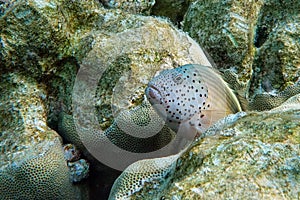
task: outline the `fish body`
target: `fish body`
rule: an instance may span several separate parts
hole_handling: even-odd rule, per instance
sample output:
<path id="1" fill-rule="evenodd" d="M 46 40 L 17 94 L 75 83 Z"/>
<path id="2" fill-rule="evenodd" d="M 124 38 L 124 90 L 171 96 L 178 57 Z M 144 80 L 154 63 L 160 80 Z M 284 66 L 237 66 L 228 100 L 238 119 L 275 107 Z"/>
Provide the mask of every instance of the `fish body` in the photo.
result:
<path id="1" fill-rule="evenodd" d="M 222 78 L 218 71 L 211 67 L 194 64 L 188 64 L 177 68 L 165 70 L 155 77 L 149 82 L 145 92 L 147 98 L 157 112 L 166 122 L 166 124 L 176 132 L 192 139 L 205 131 L 210 126 L 220 119 L 230 114 L 241 111 L 241 107 L 237 98 L 227 84 Z"/>

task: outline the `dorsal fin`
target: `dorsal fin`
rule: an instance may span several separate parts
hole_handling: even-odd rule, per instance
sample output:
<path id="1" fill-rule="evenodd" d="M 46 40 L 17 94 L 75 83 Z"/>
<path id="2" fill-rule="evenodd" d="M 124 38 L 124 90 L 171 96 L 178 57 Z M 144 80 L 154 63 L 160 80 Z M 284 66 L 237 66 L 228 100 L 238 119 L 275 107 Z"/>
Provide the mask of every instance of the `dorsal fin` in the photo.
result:
<path id="1" fill-rule="evenodd" d="M 249 106 L 249 101 L 248 101 L 246 96 L 245 89 L 246 87 L 242 85 L 244 84 L 239 83 L 238 79 L 236 74 L 235 74 L 230 70 L 225 70 L 224 73 L 220 73 L 223 79 L 227 84 L 229 87 L 233 92 L 237 98 L 243 111 L 244 111 L 248 110 Z M 205 48 L 201 47 L 204 53 L 208 60 L 211 64 L 212 68 L 217 69 L 217 65 L 216 64 Z"/>

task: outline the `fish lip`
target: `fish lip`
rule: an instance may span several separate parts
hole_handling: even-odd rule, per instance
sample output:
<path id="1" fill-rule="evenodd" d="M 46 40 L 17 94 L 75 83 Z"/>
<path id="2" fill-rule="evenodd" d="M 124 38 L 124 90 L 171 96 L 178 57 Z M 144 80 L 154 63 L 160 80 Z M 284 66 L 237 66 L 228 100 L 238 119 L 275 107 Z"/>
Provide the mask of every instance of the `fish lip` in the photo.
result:
<path id="1" fill-rule="evenodd" d="M 160 95 L 160 91 L 157 86 L 153 84 L 149 84 L 148 87 L 153 89 L 156 90 Z"/>
<path id="2" fill-rule="evenodd" d="M 159 94 L 160 97 L 161 95 L 161 93 L 158 87 L 154 84 L 149 83 L 148 86 L 147 91 L 148 89 L 148 93 L 151 98 L 155 99 L 155 97 L 150 95 L 152 94 L 149 92 L 151 89 L 155 91 L 155 93 Z"/>

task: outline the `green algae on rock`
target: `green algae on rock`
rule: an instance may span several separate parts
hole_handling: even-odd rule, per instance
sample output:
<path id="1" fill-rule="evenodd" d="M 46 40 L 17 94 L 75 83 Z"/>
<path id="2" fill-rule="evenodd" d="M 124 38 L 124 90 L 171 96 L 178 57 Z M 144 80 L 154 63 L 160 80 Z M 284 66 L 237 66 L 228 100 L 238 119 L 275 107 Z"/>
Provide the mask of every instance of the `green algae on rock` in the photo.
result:
<path id="1" fill-rule="evenodd" d="M 0 115 L 2 120 L 0 125 L 1 131 L 1 148 L 3 148 L 1 155 L 1 166 L 5 166 L 10 163 L 12 158 L 16 161 L 22 160 L 26 155 L 25 151 L 33 145 L 46 140 L 53 140 L 59 137 L 56 133 L 47 126 L 46 121 L 46 107 L 45 103 L 46 91 L 44 86 L 37 83 L 34 79 L 14 73 L 9 74 L 1 74 L 1 106 L 1 111 Z"/>
<path id="2" fill-rule="evenodd" d="M 0 124 L 1 132 L 1 170 L 6 170 L 12 161 L 22 168 L 15 167 L 12 173 L 18 172 L 22 174 L 28 166 L 30 173 L 38 171 L 31 170 L 32 162 L 43 168 L 46 173 L 46 179 L 38 174 L 35 180 L 45 180 L 55 197 L 59 198 L 63 196 L 67 199 L 73 196 L 68 196 L 69 191 L 73 194 L 74 189 L 66 179 L 66 168 L 56 145 L 50 145 L 60 137 L 46 125 L 46 116 L 53 117 L 53 124 L 57 123 L 58 112 L 62 110 L 71 113 L 71 94 L 75 76 L 81 62 L 95 64 L 100 64 L 108 68 L 105 75 L 112 77 L 115 88 L 111 87 L 109 78 L 102 78 L 97 91 L 100 116 L 101 126 L 107 128 L 112 122 L 112 114 L 108 106 L 109 101 L 113 100 L 115 113 L 139 105 L 143 98 L 143 89 L 150 77 L 160 70 L 174 67 L 192 62 L 201 62 L 201 50 L 198 45 L 187 36 L 170 25 L 167 21 L 150 17 L 129 14 L 117 9 L 105 9 L 96 1 L 81 1 L 77 0 L 65 1 L 28 0 L 15 2 L 6 8 L 0 20 L 0 57 L 1 73 L 8 72 L 13 74 L 0 76 L 3 83 L 1 101 L 1 115 L 3 119 Z M 217 44 L 220 49 L 225 49 L 225 57 L 218 58 L 216 63 L 224 61 L 226 67 L 235 65 L 242 74 L 240 78 L 243 82 L 249 80 L 253 57 L 256 48 L 261 47 L 261 53 L 257 51 L 258 59 L 254 61 L 253 92 L 262 85 L 263 90 L 268 91 L 273 88 L 282 90 L 287 86 L 292 84 L 299 76 L 296 66 L 298 65 L 298 41 L 296 41 L 298 27 L 293 24 L 298 21 L 298 16 L 294 12 L 297 5 L 285 3 L 285 7 L 280 12 L 280 6 L 276 2 L 275 16 L 279 11 L 283 16 L 287 13 L 293 13 L 292 17 L 276 19 L 273 23 L 268 23 L 268 17 L 259 18 L 258 12 L 263 9 L 262 16 L 267 16 L 273 13 L 272 7 L 276 1 L 264 1 L 269 7 L 261 8 L 260 1 L 255 1 L 251 7 L 249 15 L 249 5 L 239 5 L 240 1 L 223 1 L 226 9 L 229 5 L 237 6 L 237 10 L 233 9 L 229 15 L 229 27 L 233 27 L 232 36 L 225 27 L 226 36 L 229 40 L 228 45 Z M 286 165 L 282 167 L 284 173 L 293 178 L 298 161 L 296 157 L 290 156 L 286 161 Z M 276 77 L 272 74 L 265 81 L 263 77 L 265 68 L 261 67 L 259 63 L 263 63 L 271 69 L 272 64 L 279 64 L 276 69 Z M 11 173 L 1 171 L 1 175 L 9 184 L 0 186 L 1 194 L 8 189 L 11 183 Z M 202 3 L 214 5 L 206 8 L 224 11 L 222 3 L 202 1 Z M 11 189 L 18 190 L 17 195 L 29 188 L 21 182 Z M 278 48 L 283 51 L 279 56 L 282 62 L 270 62 L 266 61 L 269 57 L 276 58 Z M 284 48 L 274 47 L 275 51 L 269 51 L 273 43 L 267 38 L 275 38 L 279 47 L 283 44 Z M 212 26 L 204 25 L 206 37 L 214 36 L 211 32 Z M 298 124 L 287 124 L 287 132 L 292 134 Z M 206 38 L 207 46 L 217 50 L 213 57 L 218 56 L 218 48 Z M 53 164 L 60 173 L 49 176 L 53 171 L 46 169 Z M 251 31 L 257 22 L 261 23 L 255 35 Z M 220 19 L 222 23 L 217 20 L 211 20 L 211 25 L 218 24 L 224 25 L 224 20 Z M 55 157 L 55 162 L 49 164 L 47 155 Z M 59 185 L 49 181 L 51 176 L 54 180 L 60 179 Z M 36 143 L 38 149 L 32 149 L 31 141 Z M 282 130 L 275 126 L 265 130 Z M 53 148 L 55 153 L 47 154 L 45 149 L 49 148 L 51 153 Z M 201 188 L 193 188 L 193 192 L 201 192 Z M 27 197 L 34 198 L 37 194 L 31 193 Z M 132 85 L 127 81 L 128 77 L 132 77 Z M 225 133 L 236 133 L 234 128 Z M 31 155 L 36 155 L 35 160 L 30 161 Z M 293 107 L 297 116 L 297 103 Z M 299 143 L 299 138 L 289 137 Z M 283 75 L 280 74 L 280 66 L 284 71 Z M 21 162 L 27 155 L 29 160 Z M 264 24 L 271 24 L 264 30 Z M 12 193 L 6 193 L 10 199 Z M 128 89 L 122 91 L 123 85 Z M 274 35 L 268 33 L 275 30 Z M 241 48 L 237 48 L 235 44 L 239 44 Z M 241 59 L 236 52 L 241 53 Z M 270 183 L 269 188 L 275 188 Z M 57 195 L 62 190 L 66 192 Z M 9 98 L 14 97 L 13 103 Z M 256 129 L 263 129 L 262 125 Z M 209 17 L 217 15 L 205 15 Z M 132 87 L 137 83 L 138 87 Z M 199 162 L 203 159 L 199 156 Z M 284 37 L 284 41 L 279 40 Z M 47 162 L 43 163 L 44 158 Z"/>
<path id="3" fill-rule="evenodd" d="M 125 13 L 120 10 L 114 9 L 107 10 L 103 8 L 95 1 L 73 1 L 70 3 L 67 1 L 43 1 L 29 0 L 26 2 L 16 1 L 12 7 L 10 7 L 0 19 L 0 24 L 3 28 L 0 31 L 1 38 L 0 61 L 3 70 L 17 70 L 29 75 L 37 80 L 45 83 L 49 92 L 49 117 L 48 121 L 54 128 L 57 121 L 58 110 L 61 110 L 61 105 L 65 105 L 67 113 L 72 113 L 70 99 L 75 75 L 78 69 L 78 65 L 82 60 L 98 41 L 106 43 L 106 53 L 116 49 L 115 45 L 120 41 L 119 36 L 122 36 L 121 32 L 132 31 L 131 42 L 136 38 L 135 44 L 146 41 L 149 33 L 153 38 L 156 34 L 155 26 L 160 27 L 159 30 L 160 35 L 152 40 L 160 41 L 170 45 L 167 49 L 158 46 L 161 44 L 157 41 L 154 46 L 149 42 L 145 44 L 143 49 L 137 48 L 132 52 L 118 56 L 111 65 L 111 71 L 108 75 L 112 78 L 118 70 L 117 64 L 120 68 L 131 66 L 137 69 L 145 62 L 149 66 L 152 62 L 163 65 L 174 66 L 191 62 L 200 63 L 196 60 L 189 60 L 190 54 L 195 57 L 199 58 L 197 50 L 197 44 L 182 33 L 178 32 L 164 20 Z M 143 88 L 140 88 L 131 94 L 135 95 L 132 100 L 140 102 Z M 147 78 L 142 73 L 149 73 L 145 68 L 140 68 L 144 70 L 139 75 L 143 79 Z M 134 33 L 135 28 L 141 28 L 143 32 Z M 109 114 L 99 118 L 107 121 L 106 118 L 110 118 Z M 174 46 L 171 45 L 173 41 L 166 41 L 167 38 L 174 38 Z M 112 90 L 110 87 L 105 94 L 110 93 L 107 99 L 108 101 Z M 107 127 L 111 122 L 108 120 L 104 126 L 102 127 Z M 100 106 L 106 114 L 106 107 Z M 106 90 L 104 82 L 102 92 Z M 107 56 L 103 50 L 102 53 L 103 57 Z M 159 68 L 156 68 L 151 75 Z M 126 45 L 131 45 L 130 41 Z M 144 33 L 145 39 L 142 38 Z M 117 55 L 112 52 L 112 55 Z M 172 63 L 174 59 L 174 65 Z"/>
<path id="4" fill-rule="evenodd" d="M 299 197 L 299 176 L 297 166 L 299 162 L 299 108 L 297 112 L 292 111 L 272 113 L 256 113 L 250 114 L 237 121 L 234 125 L 221 130 L 220 134 L 225 134 L 225 136 L 205 138 L 192 148 L 180 161 L 181 165 L 179 170 L 172 183 L 163 196 L 167 197 L 178 197 L 191 199 L 200 198 L 211 199 L 238 198 L 247 199 L 252 198 L 259 199 L 263 198 L 270 199 L 287 197 L 293 199 Z M 190 174 L 181 175 L 193 167 L 196 169 Z M 193 162 L 198 156 L 202 157 L 201 162 Z M 226 132 L 230 132 L 234 137 L 228 137 Z"/>
<path id="5" fill-rule="evenodd" d="M 207 199 L 241 198 L 246 199 L 259 199 L 263 198 L 270 199 L 283 198 L 298 199 L 300 190 L 299 175 L 300 151 L 300 128 L 300 106 L 294 106 L 300 100 L 290 100 L 294 105 L 292 110 L 284 105 L 271 111 L 261 112 L 255 112 L 246 114 L 237 113 L 238 116 L 232 115 L 225 118 L 210 128 L 201 139 L 199 139 L 185 152 L 175 161 L 176 165 L 170 168 L 164 167 L 171 173 L 165 173 L 166 184 L 151 182 L 151 176 L 145 176 L 139 175 L 147 171 L 147 166 L 150 166 L 162 159 L 166 162 L 174 158 L 170 157 L 155 159 L 142 166 L 143 162 L 139 161 L 128 168 L 122 176 L 116 182 L 117 185 L 111 193 L 112 197 L 121 197 L 131 199 L 138 199 L 141 197 L 152 199 L 198 199 L 202 198 Z M 124 185 L 138 184 L 134 190 L 124 191 Z M 160 194 L 148 192 L 155 187 L 160 187 Z M 125 176 L 126 171 L 131 170 L 130 168 L 141 169 Z"/>

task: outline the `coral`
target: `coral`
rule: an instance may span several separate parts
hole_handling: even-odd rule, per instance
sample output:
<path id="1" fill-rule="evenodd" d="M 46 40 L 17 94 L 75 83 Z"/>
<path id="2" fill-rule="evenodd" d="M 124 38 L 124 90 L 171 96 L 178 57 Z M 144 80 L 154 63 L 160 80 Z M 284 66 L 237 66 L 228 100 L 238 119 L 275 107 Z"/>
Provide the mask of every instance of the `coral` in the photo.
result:
<path id="1" fill-rule="evenodd" d="M 146 102 L 128 111 L 122 112 L 115 119 L 114 123 L 104 133 L 110 141 L 119 147 L 130 152 L 143 153 L 154 151 L 159 149 L 167 145 L 174 137 L 175 133 L 165 125 L 157 134 L 148 137 L 147 135 L 151 135 L 151 131 L 155 130 L 159 127 L 161 127 L 161 123 L 162 121 L 148 102 Z M 147 126 L 147 129 L 143 128 Z"/>
<path id="2" fill-rule="evenodd" d="M 111 142 L 116 145 L 122 149 L 132 152 L 142 153 L 154 151 L 159 149 L 163 147 L 169 143 L 172 139 L 174 137 L 175 133 L 166 126 L 163 126 L 159 133 L 153 136 L 149 137 L 144 134 L 149 134 L 150 131 L 146 132 L 144 126 L 146 126 L 150 130 L 155 130 L 159 127 L 161 127 L 161 120 L 149 103 L 146 102 L 128 111 L 124 111 L 119 114 L 115 119 L 112 125 L 107 129 L 101 133 L 100 128 L 94 132 L 90 132 L 94 135 L 86 136 L 81 136 L 81 138 L 79 136 L 72 116 L 62 112 L 59 123 L 59 131 L 63 137 L 68 138 L 68 142 L 74 143 L 76 145 L 82 148 L 81 150 L 85 151 L 85 149 L 82 145 L 81 139 L 86 142 L 85 145 L 89 146 L 89 143 L 95 143 L 100 145 L 109 142 Z M 127 134 L 130 133 L 131 135 Z"/>
<path id="3" fill-rule="evenodd" d="M 205 65 L 211 65 L 199 45 L 185 33 L 174 28 L 166 19 L 131 14 L 128 12 L 148 14 L 154 1 L 136 1 L 120 0 L 108 6 L 121 9 L 105 9 L 98 1 L 58 0 L 49 1 L 43 0 L 9 1 L 4 0 L 0 2 L 0 64 L 1 68 L 0 125 L 1 131 L 0 150 L 0 165 L 1 175 L 0 198 L 31 199 L 38 199 L 41 193 L 45 199 L 74 198 L 80 194 L 68 180 L 69 174 L 59 146 L 56 142 L 59 137 L 51 128 L 57 128 L 66 141 L 73 141 L 81 149 L 85 150 L 73 121 L 79 115 L 71 116 L 66 115 L 79 110 L 72 110 L 72 91 L 77 72 L 87 67 L 92 70 L 87 74 L 89 81 L 93 81 L 93 70 L 105 69 L 104 75 L 96 86 L 96 98 L 97 115 L 100 125 L 96 127 L 83 127 L 89 146 L 95 149 L 108 139 L 121 148 L 136 152 L 148 152 L 159 148 L 172 139 L 173 134 L 166 126 L 157 138 L 150 138 L 155 145 L 151 145 L 149 140 L 139 140 L 123 134 L 123 128 L 132 129 L 131 125 L 121 124 L 126 120 L 140 126 L 149 122 L 147 114 L 151 113 L 149 108 L 142 105 L 145 85 L 156 72 L 190 63 L 197 63 Z M 298 4 L 287 1 L 281 5 L 276 1 L 251 1 L 216 1 L 198 1 L 192 4 L 184 20 L 184 29 L 209 51 L 218 65 L 225 68 L 235 67 L 239 75 L 238 79 L 245 83 L 249 83 L 251 99 L 256 93 L 275 92 L 277 103 L 267 108 L 274 107 L 298 91 L 293 85 L 299 75 L 298 64 L 299 44 L 297 40 L 299 29 L 297 11 Z M 298 160 L 291 155 L 281 167 L 290 177 L 294 177 Z M 86 174 L 87 165 L 69 164 L 75 169 L 73 180 L 79 180 Z M 167 175 L 172 179 L 172 173 L 155 171 L 157 162 L 149 176 L 160 178 L 156 182 L 159 186 Z M 171 1 L 183 7 L 173 15 L 165 14 L 173 18 L 182 17 L 187 1 Z M 291 104 L 283 104 L 286 113 L 292 108 L 297 111 L 298 97 L 292 97 Z M 266 109 L 266 102 L 272 97 L 269 94 L 261 100 L 257 97 L 255 108 L 261 105 L 262 109 Z M 138 183 L 144 179 L 139 179 L 132 189 L 135 196 L 139 190 Z M 292 134 L 296 127 L 283 119 Z M 265 131 L 282 130 L 280 126 L 266 128 Z M 21 176 L 28 177 L 29 183 L 25 183 Z M 99 134 L 99 126 L 107 132 Z M 145 136 L 147 132 L 143 132 L 139 129 L 138 133 Z M 151 180 L 144 183 L 151 188 Z M 291 141 L 299 139 L 290 136 Z M 117 185 L 114 191 L 118 197 Z M 76 93 L 73 100 L 86 100 L 76 98 Z M 290 120 L 290 115 L 282 116 Z M 261 125 L 256 131 L 265 127 Z M 121 196 L 127 191 L 123 189 Z M 238 134 L 231 129 L 229 132 Z M 105 181 L 111 178 L 106 176 Z M 101 1 L 108 3 L 114 1 Z M 192 190 L 199 192 L 198 188 Z"/>
<path id="4" fill-rule="evenodd" d="M 238 79 L 237 75 L 229 69 L 224 71 L 223 76 L 224 80 L 229 83 L 231 87 L 235 92 L 240 99 L 241 102 L 243 107 L 243 110 L 255 110 L 257 111 L 270 110 L 277 107 L 281 105 L 285 102 L 290 98 L 300 93 L 300 81 L 298 81 L 294 84 L 285 88 L 285 89 L 277 94 L 268 93 L 256 94 L 253 98 L 249 98 L 247 95 L 247 89 L 248 85 L 246 84 L 241 83 Z"/>
<path id="5" fill-rule="evenodd" d="M 115 182 L 111 190 L 109 200 L 115 200 L 122 199 L 131 195 L 142 189 L 145 186 L 151 185 L 147 190 L 150 193 L 154 196 L 156 196 L 152 194 L 158 194 L 162 191 L 159 189 L 163 187 L 156 187 L 161 185 L 168 184 L 168 177 L 171 177 L 172 172 L 174 172 L 174 167 L 176 163 L 176 159 L 180 156 L 178 155 L 167 157 L 169 158 L 157 158 L 154 163 L 152 159 L 146 160 L 148 159 L 138 161 L 129 166 L 118 178 Z M 137 199 L 144 198 L 143 196 L 138 196 Z"/>
<path id="6" fill-rule="evenodd" d="M 67 143 L 69 143 L 68 142 L 73 144 L 81 150 L 84 150 L 84 145 L 83 145 L 79 135 L 78 134 L 76 130 L 76 129 L 72 115 L 68 115 L 68 114 L 62 111 L 59 115 L 58 122 L 58 131 L 59 133 Z"/>
<path id="7" fill-rule="evenodd" d="M 295 85 L 289 86 L 284 90 L 281 92 L 277 94 L 270 94 L 266 93 L 262 94 L 258 94 L 254 96 L 249 105 L 249 109 L 252 110 L 262 111 L 263 110 L 269 110 L 278 107 L 290 98 L 300 93 L 300 84 L 298 83 L 293 84 Z"/>
<path id="8" fill-rule="evenodd" d="M 296 95 L 291 97 L 288 99 L 282 104 L 278 107 L 272 109 L 271 111 L 275 111 L 275 112 L 279 110 L 280 111 L 284 111 L 290 109 L 290 110 L 294 109 L 298 109 L 300 104 L 300 93 Z"/>
<path id="9" fill-rule="evenodd" d="M 69 176 L 70 173 L 63 155 L 61 144 L 59 140 L 55 140 L 44 153 L 29 159 L 26 159 L 20 163 L 11 166 L 4 171 L 0 171 L 0 198 L 3 199 L 77 199 L 76 193 L 76 189 L 70 181 Z"/>

